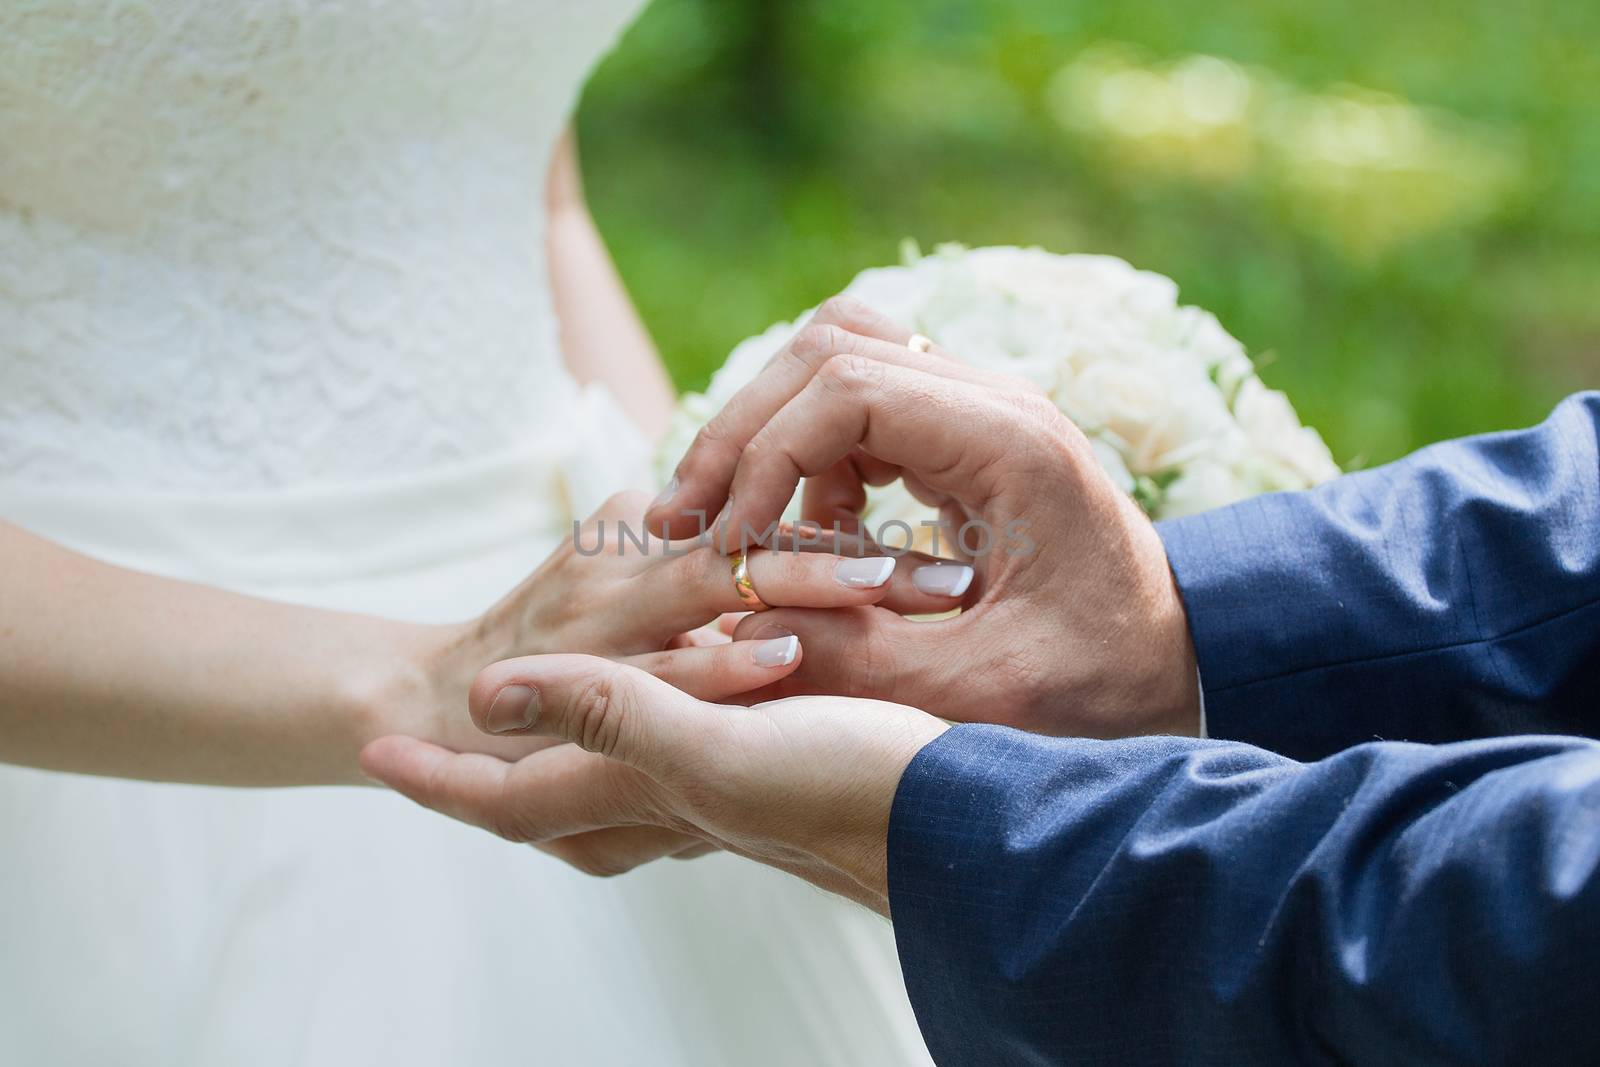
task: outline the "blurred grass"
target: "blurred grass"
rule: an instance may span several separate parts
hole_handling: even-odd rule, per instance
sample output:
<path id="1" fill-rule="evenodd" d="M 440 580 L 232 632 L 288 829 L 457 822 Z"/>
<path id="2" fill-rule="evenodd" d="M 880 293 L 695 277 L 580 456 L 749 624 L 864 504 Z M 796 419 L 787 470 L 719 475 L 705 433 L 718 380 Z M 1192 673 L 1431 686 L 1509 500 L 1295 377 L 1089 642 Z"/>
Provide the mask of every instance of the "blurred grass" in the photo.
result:
<path id="1" fill-rule="evenodd" d="M 701 387 L 738 340 L 821 300 L 863 268 L 895 261 L 901 238 L 1111 253 L 1176 278 L 1186 301 L 1208 308 L 1265 363 L 1263 377 L 1286 391 L 1344 464 L 1383 462 L 1434 439 L 1537 422 L 1564 393 L 1600 385 L 1600 6 L 1563 0 L 1406 6 L 1367 0 L 1258 0 L 1204 9 L 1170 0 L 1134 6 L 1102 0 L 656 0 L 593 79 L 578 118 L 591 203 L 623 273 L 681 388 Z M 1372 254 L 1353 254 L 1340 229 L 1380 223 L 1294 202 L 1278 171 L 1222 183 L 1176 169 L 1135 168 L 1051 109 L 1052 86 L 1066 64 L 1109 41 L 1135 50 L 1154 67 L 1195 54 L 1221 57 L 1312 95 L 1348 84 L 1398 97 L 1509 147 L 1522 176 L 1518 193 L 1483 216 L 1420 229 Z M 1385 206 L 1382 184 L 1370 191 L 1399 234 L 1412 189 Z"/>

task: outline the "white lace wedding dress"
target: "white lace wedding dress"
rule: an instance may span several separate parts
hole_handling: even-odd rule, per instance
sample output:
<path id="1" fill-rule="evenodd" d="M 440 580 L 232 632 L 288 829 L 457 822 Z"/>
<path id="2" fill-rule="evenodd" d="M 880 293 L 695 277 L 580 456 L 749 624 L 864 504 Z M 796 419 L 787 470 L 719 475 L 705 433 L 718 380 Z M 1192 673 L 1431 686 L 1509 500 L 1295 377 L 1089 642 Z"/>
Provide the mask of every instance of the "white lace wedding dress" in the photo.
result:
<path id="1" fill-rule="evenodd" d="M 9 0 L 0 7 L 0 515 L 76 548 L 122 564 L 285 599 L 434 622 L 467 617 L 519 580 L 567 530 L 566 522 L 633 476 L 644 450 L 603 392 L 576 388 L 561 366 L 543 259 L 539 182 L 586 71 L 635 11 L 635 0 L 262 0 Z M 0 767 L 0 1063 L 22 1065 L 485 1064 L 899 1064 L 923 1059 L 883 924 L 783 877 L 722 856 L 598 882 L 374 790 L 241 791 L 112 781 Z"/>

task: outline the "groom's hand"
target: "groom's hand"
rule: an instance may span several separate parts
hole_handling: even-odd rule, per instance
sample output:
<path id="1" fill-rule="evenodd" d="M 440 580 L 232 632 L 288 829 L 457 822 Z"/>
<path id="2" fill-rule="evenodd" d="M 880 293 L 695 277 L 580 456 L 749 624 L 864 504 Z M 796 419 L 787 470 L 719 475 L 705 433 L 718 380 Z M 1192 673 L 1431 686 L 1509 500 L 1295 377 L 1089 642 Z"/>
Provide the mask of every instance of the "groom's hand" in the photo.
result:
<path id="1" fill-rule="evenodd" d="M 808 650 L 804 664 L 770 694 L 829 692 L 909 703 L 951 719 L 999 722 L 1040 732 L 1102 736 L 1197 732 L 1199 716 L 1195 659 L 1182 604 L 1159 537 L 1150 522 L 1101 470 L 1084 435 L 1033 387 L 906 347 L 910 332 L 849 301 L 833 301 L 702 431 L 679 465 L 673 488 L 646 513 L 652 529 L 661 532 L 681 524 L 684 508 L 721 516 L 724 544 L 759 535 L 777 520 L 800 480 L 807 478 L 806 517 L 828 525 L 859 510 L 866 500 L 863 485 L 899 476 L 922 502 L 940 508 L 948 530 L 965 525 L 969 562 L 918 566 L 910 576 L 919 590 L 944 592 L 963 613 L 937 622 L 916 622 L 875 606 L 831 612 L 780 610 L 749 617 L 738 637 L 794 632 Z"/>
<path id="2" fill-rule="evenodd" d="M 613 873 L 663 854 L 685 855 L 713 846 L 772 865 L 887 914 L 887 832 L 891 806 L 903 771 L 918 751 L 947 728 L 941 721 L 913 709 L 872 701 L 810 696 L 745 709 L 703 702 L 638 669 L 593 657 L 558 655 L 508 660 L 485 669 L 472 689 L 473 720 L 485 727 L 493 710 L 512 700 L 531 721 L 523 733 L 571 742 L 510 762 L 482 754 L 460 754 L 413 738 L 394 736 L 374 741 L 361 754 L 365 772 L 424 805 L 515 841 L 544 845 L 584 870 Z"/>

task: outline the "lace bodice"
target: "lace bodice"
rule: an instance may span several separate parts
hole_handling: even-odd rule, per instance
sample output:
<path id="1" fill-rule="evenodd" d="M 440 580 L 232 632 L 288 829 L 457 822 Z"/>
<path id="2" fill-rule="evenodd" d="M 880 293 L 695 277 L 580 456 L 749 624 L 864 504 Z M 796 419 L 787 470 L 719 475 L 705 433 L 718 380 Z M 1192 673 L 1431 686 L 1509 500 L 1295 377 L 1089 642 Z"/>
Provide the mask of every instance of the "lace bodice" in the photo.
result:
<path id="1" fill-rule="evenodd" d="M 0 7 L 0 480 L 222 489 L 344 482 L 425 469 L 514 446 L 568 417 L 574 387 L 560 366 L 544 261 L 541 192 L 547 161 L 589 68 L 633 13 L 641 0 L 9 0 Z"/>

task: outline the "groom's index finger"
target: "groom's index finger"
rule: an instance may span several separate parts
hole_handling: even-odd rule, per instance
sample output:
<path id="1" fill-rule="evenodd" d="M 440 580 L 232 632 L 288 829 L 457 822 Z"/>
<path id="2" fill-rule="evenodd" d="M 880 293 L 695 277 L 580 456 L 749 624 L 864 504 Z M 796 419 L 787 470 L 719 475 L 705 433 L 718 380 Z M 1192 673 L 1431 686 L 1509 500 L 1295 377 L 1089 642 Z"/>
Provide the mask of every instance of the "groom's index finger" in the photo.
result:
<path id="1" fill-rule="evenodd" d="M 777 522 L 801 479 L 825 472 L 856 449 L 916 476 L 923 484 L 960 502 L 976 513 L 1003 497 L 1010 502 L 995 516 L 1006 522 L 1022 504 L 1015 497 L 1025 474 L 1045 464 L 1064 468 L 1067 459 L 1058 453 L 1067 440 L 1037 414 L 1050 403 L 1043 398 L 981 387 L 955 378 L 867 358 L 844 356 L 831 359 L 796 397 L 783 407 L 754 437 L 739 460 L 729 493 L 731 504 L 715 536 L 717 543 L 736 544 Z"/>
<path id="2" fill-rule="evenodd" d="M 840 296 L 828 300 L 752 381 L 738 391 L 725 407 L 702 428 L 680 462 L 673 480 L 646 512 L 647 527 L 658 535 L 673 538 L 695 537 L 708 528 L 724 504 L 739 458 L 747 444 L 788 401 L 800 392 L 824 363 L 835 355 L 857 352 L 864 343 L 905 345 L 912 332 L 850 297 Z"/>

